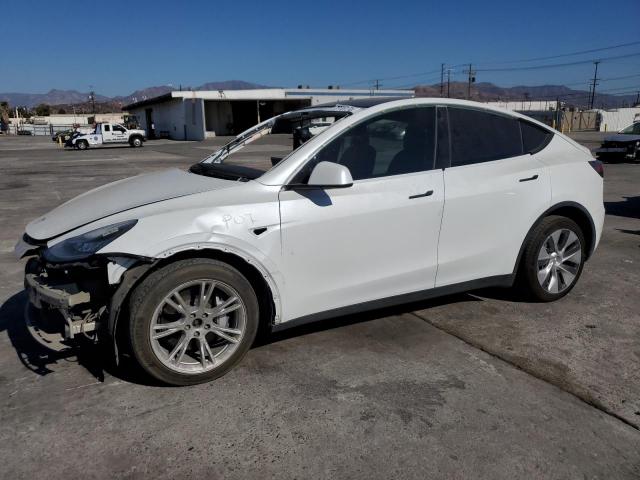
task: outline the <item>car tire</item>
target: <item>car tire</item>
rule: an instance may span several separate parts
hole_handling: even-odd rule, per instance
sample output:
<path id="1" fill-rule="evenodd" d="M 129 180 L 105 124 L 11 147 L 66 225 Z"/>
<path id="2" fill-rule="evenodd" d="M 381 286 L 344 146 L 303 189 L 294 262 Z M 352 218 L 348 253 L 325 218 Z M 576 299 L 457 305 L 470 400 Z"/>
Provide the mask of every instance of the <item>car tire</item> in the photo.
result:
<path id="1" fill-rule="evenodd" d="M 258 299 L 250 283 L 239 271 L 227 264 L 211 259 L 199 258 L 178 261 L 152 273 L 135 288 L 130 300 L 129 334 L 132 353 L 143 370 L 156 379 L 164 383 L 177 386 L 193 385 L 210 381 L 225 374 L 240 361 L 252 345 L 258 329 L 259 317 Z M 215 310 L 232 300 L 228 308 L 234 310 L 224 316 L 215 316 Z M 220 337 L 218 333 L 233 339 L 235 343 Z M 209 295 L 209 282 L 215 283 Z M 162 326 L 171 323 L 171 328 Z"/>
<path id="2" fill-rule="evenodd" d="M 76 143 L 76 148 L 80 150 L 86 150 L 88 147 L 88 142 L 85 140 L 81 140 Z"/>
<path id="3" fill-rule="evenodd" d="M 552 215 L 544 218 L 530 233 L 521 261 L 518 283 L 522 293 L 531 300 L 545 302 L 555 301 L 569 293 L 579 280 L 586 258 L 586 245 L 584 234 L 579 226 L 572 220 L 565 217 Z"/>
<path id="4" fill-rule="evenodd" d="M 141 138 L 137 137 L 134 137 L 130 142 L 130 146 L 135 148 L 137 147 L 141 147 L 143 143 Z"/>

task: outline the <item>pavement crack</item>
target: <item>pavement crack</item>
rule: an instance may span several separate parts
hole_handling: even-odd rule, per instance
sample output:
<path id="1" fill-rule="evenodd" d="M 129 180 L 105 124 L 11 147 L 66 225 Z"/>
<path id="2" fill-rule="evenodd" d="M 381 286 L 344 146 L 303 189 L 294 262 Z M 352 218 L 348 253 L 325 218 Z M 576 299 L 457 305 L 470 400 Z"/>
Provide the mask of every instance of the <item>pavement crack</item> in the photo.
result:
<path id="1" fill-rule="evenodd" d="M 572 390 L 565 388 L 561 385 L 548 379 L 534 371 L 517 364 L 499 353 L 488 349 L 483 346 L 433 322 L 426 317 L 421 316 L 411 311 L 411 315 L 427 323 L 431 326 L 444 333 L 454 337 L 468 345 L 485 353 L 496 359 L 505 363 L 535 378 L 555 387 L 571 396 L 609 416 L 614 418 L 640 432 L 640 425 L 632 422 L 603 405 Z"/>

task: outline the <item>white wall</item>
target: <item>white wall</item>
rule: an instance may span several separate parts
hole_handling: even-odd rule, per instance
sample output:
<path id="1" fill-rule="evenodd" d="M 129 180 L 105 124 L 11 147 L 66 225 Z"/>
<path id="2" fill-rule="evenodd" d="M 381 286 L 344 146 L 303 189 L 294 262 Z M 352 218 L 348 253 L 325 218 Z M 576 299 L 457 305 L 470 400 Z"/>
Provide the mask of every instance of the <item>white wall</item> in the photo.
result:
<path id="1" fill-rule="evenodd" d="M 232 110 L 230 102 L 220 101 L 205 101 L 205 121 L 207 136 L 211 136 L 228 135 L 227 128 L 227 123 L 233 123 Z"/>
<path id="2" fill-rule="evenodd" d="M 556 100 L 532 100 L 530 101 L 498 101 L 484 102 L 489 105 L 509 110 L 518 111 L 541 111 L 556 110 Z"/>
<path id="3" fill-rule="evenodd" d="M 640 119 L 640 107 L 634 107 L 632 108 L 623 108 L 612 110 L 598 110 L 598 112 L 601 116 L 600 127 L 600 131 L 616 132 L 630 125 L 635 121 Z"/>
<path id="4" fill-rule="evenodd" d="M 130 110 L 130 113 L 137 116 L 141 127 L 149 133 L 151 129 L 151 125 L 147 125 L 146 108 L 152 108 L 152 120 L 154 124 L 156 135 L 160 135 L 160 132 L 167 131 L 171 139 L 179 140 L 192 139 L 200 139 L 204 138 L 203 133 L 198 134 L 192 129 L 190 112 L 191 100 L 185 101 L 180 98 L 158 103 L 147 106 L 142 106 L 138 108 Z M 194 135 L 201 138 L 189 138 Z M 185 139 L 185 131 L 188 133 Z"/>

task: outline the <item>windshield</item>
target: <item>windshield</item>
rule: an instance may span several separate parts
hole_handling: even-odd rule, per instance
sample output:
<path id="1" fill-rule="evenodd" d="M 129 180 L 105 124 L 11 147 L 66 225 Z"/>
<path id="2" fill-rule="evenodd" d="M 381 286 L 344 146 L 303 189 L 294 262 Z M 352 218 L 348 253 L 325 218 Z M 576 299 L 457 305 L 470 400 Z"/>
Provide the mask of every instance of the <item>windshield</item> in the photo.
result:
<path id="1" fill-rule="evenodd" d="M 235 137 L 223 146 L 192 167 L 190 171 L 197 174 L 240 180 L 257 178 L 276 165 L 304 143 L 360 108 L 342 105 L 335 105 L 329 108 L 325 107 L 308 108 L 280 115 L 258 124 Z M 219 168 L 222 163 L 229 168 Z M 231 167 L 242 167 L 240 170 Z"/>
<path id="2" fill-rule="evenodd" d="M 625 128 L 618 133 L 625 134 L 640 134 L 640 122 L 637 122 Z"/>

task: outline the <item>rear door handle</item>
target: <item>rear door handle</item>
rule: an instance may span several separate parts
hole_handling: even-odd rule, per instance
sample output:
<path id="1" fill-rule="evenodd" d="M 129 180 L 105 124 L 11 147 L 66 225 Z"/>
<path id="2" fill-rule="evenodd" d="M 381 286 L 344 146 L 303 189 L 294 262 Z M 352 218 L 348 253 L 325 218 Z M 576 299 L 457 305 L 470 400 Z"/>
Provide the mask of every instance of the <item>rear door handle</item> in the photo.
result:
<path id="1" fill-rule="evenodd" d="M 534 180 L 538 179 L 538 174 L 536 174 L 530 177 L 520 179 L 519 182 L 533 181 Z"/>
<path id="2" fill-rule="evenodd" d="M 431 196 L 433 194 L 433 190 L 430 190 L 422 194 L 418 194 L 410 196 L 409 195 L 409 199 L 413 199 L 425 197 Z"/>

